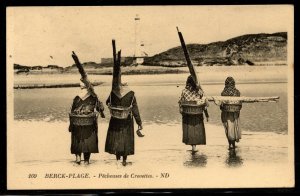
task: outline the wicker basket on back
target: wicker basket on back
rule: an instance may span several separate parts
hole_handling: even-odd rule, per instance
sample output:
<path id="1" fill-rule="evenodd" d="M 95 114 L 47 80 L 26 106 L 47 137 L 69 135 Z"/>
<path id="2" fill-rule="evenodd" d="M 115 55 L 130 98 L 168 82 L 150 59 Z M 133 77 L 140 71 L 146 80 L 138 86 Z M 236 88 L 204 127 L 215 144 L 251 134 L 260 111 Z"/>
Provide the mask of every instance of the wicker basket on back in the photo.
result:
<path id="1" fill-rule="evenodd" d="M 81 126 L 93 125 L 95 121 L 98 117 L 98 113 L 97 112 L 93 112 L 89 114 L 79 114 L 69 113 L 70 122 L 74 125 Z"/>
<path id="2" fill-rule="evenodd" d="M 228 112 L 239 112 L 241 110 L 242 106 L 241 102 L 240 104 L 234 103 L 236 104 L 229 104 L 227 103 L 222 105 L 222 110 Z"/>
<path id="3" fill-rule="evenodd" d="M 204 100 L 197 103 L 196 101 L 181 101 L 179 104 L 180 109 L 180 113 L 184 114 L 193 115 L 197 115 L 202 114 L 205 106 L 205 102 Z"/>
<path id="4" fill-rule="evenodd" d="M 131 102 L 131 105 L 129 107 L 117 106 L 112 106 L 111 103 L 111 95 L 110 97 L 110 103 L 108 105 L 109 110 L 111 115 L 113 118 L 122 119 L 127 119 L 130 114 L 131 114 L 133 101 L 134 97 L 133 98 Z"/>
<path id="5" fill-rule="evenodd" d="M 131 105 L 130 107 L 113 106 L 112 107 L 109 103 L 108 107 L 110 111 L 111 116 L 118 119 L 127 119 L 132 109 Z"/>

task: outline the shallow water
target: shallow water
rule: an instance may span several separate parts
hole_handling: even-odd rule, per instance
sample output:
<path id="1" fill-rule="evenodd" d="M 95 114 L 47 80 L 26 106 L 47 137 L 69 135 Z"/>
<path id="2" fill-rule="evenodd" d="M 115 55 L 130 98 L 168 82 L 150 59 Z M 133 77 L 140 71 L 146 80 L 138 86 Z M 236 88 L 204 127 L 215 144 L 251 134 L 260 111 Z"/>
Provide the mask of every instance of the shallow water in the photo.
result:
<path id="1" fill-rule="evenodd" d="M 284 163 L 287 161 L 288 145 L 287 140 L 289 136 L 275 133 L 262 132 L 252 134 L 248 130 L 243 133 L 242 140 L 237 145 L 236 152 L 228 151 L 228 146 L 223 128 L 220 126 L 206 124 L 207 132 L 206 131 L 207 138 L 206 145 L 197 145 L 198 152 L 194 154 L 190 151 L 192 147 L 182 144 L 182 133 L 180 125 L 162 124 L 149 124 L 144 126 L 143 132 L 146 136 L 142 138 L 135 137 L 135 156 L 129 156 L 128 161 L 135 167 L 142 164 L 159 165 L 166 167 L 193 168 L 216 167 L 235 167 L 246 166 L 250 163 L 268 164 L 273 163 Z M 73 157 L 70 153 L 70 134 L 67 129 L 69 123 L 65 122 L 50 122 L 34 121 L 32 122 L 18 121 L 14 123 L 14 144 L 15 152 L 14 156 L 17 163 L 28 165 L 42 165 L 49 164 L 53 162 L 68 162 L 72 165 Z M 99 154 L 93 154 L 91 160 L 98 165 L 104 165 L 110 167 L 115 167 L 115 156 L 104 152 L 105 142 L 108 124 L 103 122 L 99 127 L 98 135 L 99 141 Z M 28 142 L 29 139 L 34 137 L 39 139 L 32 140 Z M 54 143 L 60 150 L 52 147 Z"/>
<path id="2" fill-rule="evenodd" d="M 243 130 L 258 131 L 266 131 L 286 134 L 288 129 L 287 122 L 287 83 L 267 83 L 263 84 L 238 84 L 237 87 L 241 92 L 242 96 L 280 96 L 279 103 L 244 103 L 241 112 L 241 126 Z M 72 101 L 79 89 L 77 88 L 55 88 L 51 89 L 14 89 L 14 116 L 15 120 L 30 120 L 45 121 L 49 122 L 54 121 L 68 121 L 68 114 Z M 142 119 L 145 124 L 181 124 L 181 117 L 178 106 L 178 102 L 181 92 L 184 87 L 183 83 L 175 84 L 170 84 L 160 83 L 152 85 L 131 85 L 130 88 L 135 91 Z M 221 125 L 220 116 L 220 109 L 212 101 L 208 109 L 210 117 L 209 124 Z M 207 96 L 219 95 L 225 86 L 218 84 L 202 85 Z M 109 94 L 111 87 L 107 85 L 95 87 L 95 90 L 102 102 L 105 102 Z M 99 118 L 99 123 L 103 122 L 108 122 L 109 118 L 109 112 L 106 106 L 105 109 L 106 119 Z"/>

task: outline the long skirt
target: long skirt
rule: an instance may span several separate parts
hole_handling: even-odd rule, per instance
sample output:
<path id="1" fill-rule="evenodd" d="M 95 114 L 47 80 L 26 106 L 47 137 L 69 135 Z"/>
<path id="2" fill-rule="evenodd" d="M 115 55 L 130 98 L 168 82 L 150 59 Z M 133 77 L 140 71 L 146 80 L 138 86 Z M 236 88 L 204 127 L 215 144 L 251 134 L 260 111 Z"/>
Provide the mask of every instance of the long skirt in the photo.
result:
<path id="1" fill-rule="evenodd" d="M 187 145 L 205 145 L 206 143 L 206 137 L 204 124 L 203 119 L 203 114 L 199 115 L 182 115 L 182 121 L 183 133 L 183 137 L 182 142 L 186 144 Z"/>
<path id="2" fill-rule="evenodd" d="M 73 125 L 72 129 L 71 140 L 71 152 L 72 154 L 87 153 L 97 153 L 99 152 L 98 145 L 98 137 L 97 132 L 94 125 L 82 126 Z"/>
<path id="3" fill-rule="evenodd" d="M 234 141 L 239 142 L 239 139 L 241 139 L 241 133 L 239 116 L 239 112 L 230 112 L 222 111 L 221 115 L 221 119 L 224 127 L 225 129 L 225 133 L 227 137 L 228 141 Z"/>
<path id="4" fill-rule="evenodd" d="M 111 118 L 110 121 L 106 139 L 105 150 L 105 152 L 112 154 L 123 156 L 132 155 L 134 154 L 134 123 L 133 119 L 130 115 L 127 119 L 121 119 Z"/>

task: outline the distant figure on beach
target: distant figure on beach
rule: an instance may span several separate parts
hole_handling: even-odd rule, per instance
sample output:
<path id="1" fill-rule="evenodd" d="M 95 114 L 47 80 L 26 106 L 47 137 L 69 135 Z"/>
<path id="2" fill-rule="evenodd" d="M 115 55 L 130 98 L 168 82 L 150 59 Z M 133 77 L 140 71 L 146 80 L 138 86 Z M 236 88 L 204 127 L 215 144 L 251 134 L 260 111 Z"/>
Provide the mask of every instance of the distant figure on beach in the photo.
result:
<path id="1" fill-rule="evenodd" d="M 100 102 L 97 96 L 89 90 L 87 86 L 81 81 L 80 83 L 81 92 L 74 98 L 73 103 L 71 108 L 70 119 L 70 123 L 69 130 L 71 133 L 71 153 L 76 155 L 76 163 L 80 165 L 82 152 L 84 156 L 84 164 L 88 166 L 91 153 L 99 153 L 98 146 L 98 126 L 97 122 L 98 112 L 100 112 L 102 118 L 106 118 L 103 113 L 104 109 L 102 102 Z"/>
<path id="2" fill-rule="evenodd" d="M 110 94 L 106 102 L 110 110 L 111 117 L 108 128 L 105 146 L 105 152 L 116 155 L 117 165 L 121 164 L 120 160 L 122 155 L 122 165 L 126 166 L 127 162 L 126 161 L 128 155 L 133 155 L 135 151 L 134 144 L 134 118 L 138 126 L 137 134 L 141 137 L 144 136 L 138 131 L 143 129 L 142 122 L 140 116 L 136 98 L 135 93 L 126 86 L 121 82 L 121 51 L 118 52 L 118 56 L 116 55 L 115 46 L 115 42 L 113 39 L 113 51 L 114 61 L 113 74 L 112 89 Z"/>
<path id="3" fill-rule="evenodd" d="M 241 132 L 239 120 L 241 105 L 241 104 L 236 105 L 236 104 L 231 105 L 225 104 L 221 104 L 220 109 L 222 110 L 221 114 L 221 118 L 229 144 L 229 150 L 231 149 L 235 149 L 235 142 L 239 142 L 241 138 Z M 238 97 L 240 96 L 240 92 L 235 86 L 235 81 L 233 77 L 228 77 L 225 81 L 225 86 L 223 92 L 222 90 L 221 96 L 234 96 Z"/>
<path id="4" fill-rule="evenodd" d="M 197 86 L 193 79 L 191 75 L 187 78 L 185 89 L 183 89 L 179 103 L 182 109 L 183 103 L 190 103 L 194 105 L 198 105 L 200 107 L 197 107 L 199 111 L 195 112 L 195 111 L 187 112 L 181 110 L 182 116 L 182 121 L 183 135 L 182 142 L 188 145 L 192 145 L 192 152 L 196 152 L 196 145 L 206 145 L 206 138 L 203 113 L 204 111 L 207 121 L 209 120 L 209 116 L 207 111 L 208 103 L 204 96 L 203 90 Z M 195 108 L 194 106 L 190 109 Z"/>

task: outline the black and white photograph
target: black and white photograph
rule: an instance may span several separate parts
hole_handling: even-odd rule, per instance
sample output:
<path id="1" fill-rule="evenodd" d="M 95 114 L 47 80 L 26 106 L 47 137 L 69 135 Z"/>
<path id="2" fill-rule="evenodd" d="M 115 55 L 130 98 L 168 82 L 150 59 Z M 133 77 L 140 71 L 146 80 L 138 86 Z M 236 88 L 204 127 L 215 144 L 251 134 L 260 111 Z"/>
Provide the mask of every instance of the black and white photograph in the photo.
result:
<path id="1" fill-rule="evenodd" d="M 286 188 L 295 186 L 294 127 L 294 5 L 167 5 L 163 6 L 23 6 L 6 8 L 7 139 L 7 190 L 78 189 L 151 189 L 206 188 Z"/>

